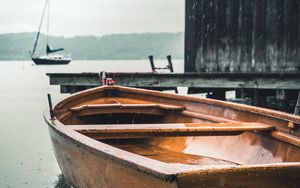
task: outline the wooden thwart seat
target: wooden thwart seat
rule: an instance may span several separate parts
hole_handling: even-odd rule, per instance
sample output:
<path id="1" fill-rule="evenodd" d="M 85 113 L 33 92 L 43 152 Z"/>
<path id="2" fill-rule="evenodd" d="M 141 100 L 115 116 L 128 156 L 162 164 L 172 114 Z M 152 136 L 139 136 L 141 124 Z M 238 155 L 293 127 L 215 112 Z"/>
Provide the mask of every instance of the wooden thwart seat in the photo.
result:
<path id="1" fill-rule="evenodd" d="M 291 135 L 291 134 L 284 133 L 279 131 L 272 131 L 271 134 L 272 137 L 282 141 L 285 142 L 292 144 L 296 146 L 300 147 L 300 141 L 299 137 Z"/>
<path id="2" fill-rule="evenodd" d="M 129 104 L 115 103 L 113 104 L 104 104 L 88 105 L 84 105 L 76 107 L 70 108 L 69 110 L 73 112 L 77 112 L 78 117 L 79 116 L 84 116 L 100 114 L 121 113 L 138 113 L 142 114 L 159 115 L 163 115 L 167 112 L 172 112 L 185 110 L 183 106 L 168 105 L 160 104 Z"/>
<path id="3" fill-rule="evenodd" d="M 239 123 L 210 123 L 206 124 L 196 123 L 185 123 L 163 124 L 125 124 L 103 125 L 68 125 L 68 127 L 76 131 L 93 138 L 98 139 L 106 139 L 129 138 L 145 138 L 150 137 L 173 136 L 206 136 L 229 135 L 236 135 L 240 134 L 245 131 L 271 131 L 275 128 L 272 126 L 260 123 L 255 123 L 241 122 Z"/>

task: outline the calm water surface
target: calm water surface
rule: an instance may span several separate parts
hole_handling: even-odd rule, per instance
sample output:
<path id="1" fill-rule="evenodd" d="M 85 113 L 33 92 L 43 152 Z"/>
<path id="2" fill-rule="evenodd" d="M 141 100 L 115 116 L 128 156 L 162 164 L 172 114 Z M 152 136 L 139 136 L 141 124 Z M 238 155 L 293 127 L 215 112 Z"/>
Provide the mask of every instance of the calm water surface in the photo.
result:
<path id="1" fill-rule="evenodd" d="M 58 72 L 98 72 L 102 71 L 139 72 L 151 72 L 150 63 L 146 60 L 134 60 L 132 61 L 72 61 L 69 65 L 47 66 L 36 66 L 30 61 L 0 61 L 0 83 L 1 87 L 0 92 L 0 149 L 1 153 L 0 158 L 0 188 L 4 188 L 8 187 L 15 188 L 33 188 L 54 187 L 59 175 L 61 173 L 54 156 L 47 127 L 43 119 L 42 114 L 48 105 L 46 94 L 51 93 L 54 102 L 67 95 L 60 94 L 59 86 L 50 86 L 48 77 L 44 74 Z M 175 72 L 183 72 L 183 60 L 173 60 Z M 167 62 L 166 60 L 155 61 L 157 66 L 165 66 Z"/>

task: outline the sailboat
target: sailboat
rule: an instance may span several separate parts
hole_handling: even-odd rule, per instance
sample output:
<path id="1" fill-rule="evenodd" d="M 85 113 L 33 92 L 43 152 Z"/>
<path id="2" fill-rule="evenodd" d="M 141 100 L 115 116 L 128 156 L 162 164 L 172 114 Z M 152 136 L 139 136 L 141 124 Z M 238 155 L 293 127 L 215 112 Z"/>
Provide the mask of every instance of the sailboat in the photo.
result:
<path id="1" fill-rule="evenodd" d="M 39 27 L 37 35 L 32 52 L 30 52 L 31 56 L 31 58 L 34 62 L 35 64 L 40 65 L 63 64 L 67 64 L 71 61 L 71 57 L 66 55 L 54 54 L 52 53 L 65 50 L 62 48 L 54 49 L 53 50 L 49 44 L 49 0 L 46 0 L 44 7 L 42 16 Z M 38 56 L 40 55 L 35 55 L 35 53 L 39 38 L 42 25 L 44 18 L 44 17 L 46 10 L 48 10 L 47 31 L 47 36 L 46 55 Z"/>

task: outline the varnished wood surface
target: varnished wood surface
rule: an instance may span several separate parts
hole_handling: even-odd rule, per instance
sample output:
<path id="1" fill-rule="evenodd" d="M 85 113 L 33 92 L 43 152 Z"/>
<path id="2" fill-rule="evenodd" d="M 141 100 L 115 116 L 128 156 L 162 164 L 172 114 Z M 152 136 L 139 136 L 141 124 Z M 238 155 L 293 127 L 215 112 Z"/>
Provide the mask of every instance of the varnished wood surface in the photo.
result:
<path id="1" fill-rule="evenodd" d="M 119 177 L 126 178 L 122 182 L 124 186 L 139 187 L 260 187 L 297 187 L 299 183 L 295 180 L 300 178 L 300 168 L 299 130 L 300 118 L 286 113 L 214 100 L 204 99 L 116 86 L 107 86 L 89 90 L 73 95 L 58 103 L 54 108 L 56 119 L 52 120 L 46 114 L 45 119 L 49 125 L 52 141 L 58 162 L 63 172 L 75 187 L 101 187 L 122 186 L 112 174 L 116 173 Z M 96 135 L 115 134 L 114 131 L 121 134 L 151 134 L 146 137 L 139 137 L 132 145 L 132 137 L 98 140 L 104 138 Z M 146 106 L 164 111 L 160 114 L 150 113 L 138 113 L 144 110 L 138 107 Z M 82 116 L 77 115 L 82 111 L 94 108 L 101 111 Z M 192 132 L 196 135 L 183 135 L 171 136 L 170 132 L 179 134 Z M 287 127 L 290 122 L 295 124 L 294 130 Z M 223 135 L 216 136 L 212 135 L 221 130 Z M 96 172 L 103 172 L 100 178 Z M 91 136 L 84 132 L 93 132 Z M 239 135 L 227 135 L 233 132 Z M 163 105 L 170 107 L 166 110 Z M 120 108 L 123 104 L 126 108 Z"/>
<path id="2" fill-rule="evenodd" d="M 176 152 L 152 145 L 148 145 L 143 143 L 137 143 L 133 142 L 125 143 L 117 143 L 119 144 L 113 143 L 109 143 L 108 141 L 108 144 L 121 149 L 127 151 L 143 156 L 156 160 L 161 161 L 167 163 L 178 163 L 192 165 L 239 165 L 239 164 L 229 161 L 219 159 L 211 157 L 195 155 L 182 153 L 183 152 Z"/>
<path id="3" fill-rule="evenodd" d="M 155 107 L 168 110 L 182 110 L 185 108 L 182 106 L 169 105 L 161 104 L 123 104 L 117 101 L 118 100 L 114 100 L 112 101 L 117 103 L 109 104 L 92 104 L 79 106 L 71 108 L 69 109 L 72 111 L 79 111 L 88 108 L 95 108 L 99 109 L 104 108 L 104 109 L 106 108 L 108 109 L 116 107 L 124 109 L 135 108 L 151 108 Z"/>
<path id="4" fill-rule="evenodd" d="M 114 104 L 102 104 L 86 105 L 70 108 L 70 112 L 71 111 L 77 112 L 77 116 L 86 116 L 99 114 L 120 113 L 134 113 L 145 114 L 162 115 L 166 114 L 168 112 L 180 111 L 184 109 L 185 108 L 181 106 L 177 106 L 158 104 L 128 104 L 116 103 Z"/>
<path id="5" fill-rule="evenodd" d="M 157 187 L 174 188 L 178 187 L 176 183 L 173 179 L 171 174 L 169 174 L 167 169 L 164 171 L 165 175 L 150 169 L 149 166 L 154 165 L 159 166 L 159 164 L 149 164 L 143 163 L 143 165 L 134 165 L 132 162 L 142 160 L 137 156 L 133 156 L 129 153 L 126 155 L 132 160 L 119 160 L 122 158 L 123 152 L 115 150 L 111 150 L 109 146 L 96 141 L 86 140 L 78 143 L 80 136 L 74 140 L 68 136 L 75 136 L 68 132 L 58 131 L 60 127 L 49 127 L 49 131 L 50 133 L 55 155 L 62 172 L 66 178 L 72 185 L 75 188 L 122 188 L 126 187 L 139 188 L 150 188 Z"/>
<path id="6" fill-rule="evenodd" d="M 278 164 L 271 165 L 247 166 L 241 166 L 225 168 L 221 169 L 213 168 L 209 168 L 209 167 L 205 170 L 201 170 L 197 171 L 180 173 L 178 176 L 178 187 L 209 188 L 218 188 L 222 187 L 235 188 L 239 187 L 244 188 L 285 188 L 283 187 L 292 188 L 296 188 L 300 186 L 299 177 L 299 165 L 294 163 L 289 166 Z"/>
<path id="7" fill-rule="evenodd" d="M 284 142 L 290 143 L 296 146 L 300 147 L 300 138 L 296 136 L 294 136 L 290 134 L 284 133 L 277 131 L 272 131 L 271 134 L 271 136 L 275 138 Z"/>
<path id="8" fill-rule="evenodd" d="M 108 139 L 131 138 L 140 138 L 168 136 L 206 136 L 229 135 L 236 135 L 240 134 L 245 131 L 270 131 L 274 130 L 274 127 L 260 123 L 252 123 L 246 122 L 244 123 L 217 123 L 201 124 L 197 123 L 173 124 L 128 124 L 106 125 L 68 125 L 68 128 L 72 129 L 95 139 Z"/>

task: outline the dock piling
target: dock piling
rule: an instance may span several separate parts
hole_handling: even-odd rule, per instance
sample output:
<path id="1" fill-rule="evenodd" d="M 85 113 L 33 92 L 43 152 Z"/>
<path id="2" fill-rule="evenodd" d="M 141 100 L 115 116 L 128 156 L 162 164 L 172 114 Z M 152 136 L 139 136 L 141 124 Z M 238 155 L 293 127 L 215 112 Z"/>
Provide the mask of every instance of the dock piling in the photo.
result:
<path id="1" fill-rule="evenodd" d="M 169 55 L 167 57 L 168 62 L 168 66 L 167 66 L 172 74 L 174 71 L 172 61 L 172 57 L 173 56 Z"/>
<path id="2" fill-rule="evenodd" d="M 49 92 L 47 95 L 49 107 L 50 115 L 51 119 L 54 119 L 54 115 L 52 103 L 51 95 Z"/>

